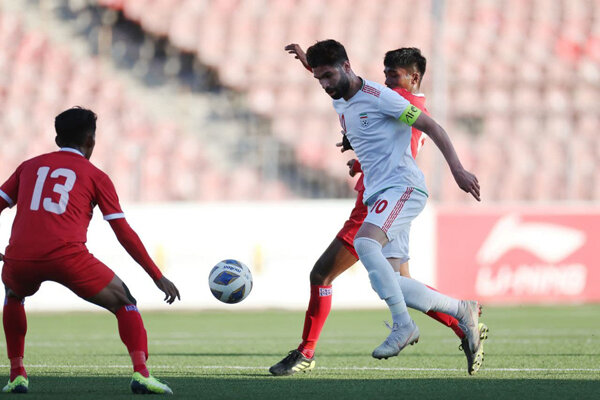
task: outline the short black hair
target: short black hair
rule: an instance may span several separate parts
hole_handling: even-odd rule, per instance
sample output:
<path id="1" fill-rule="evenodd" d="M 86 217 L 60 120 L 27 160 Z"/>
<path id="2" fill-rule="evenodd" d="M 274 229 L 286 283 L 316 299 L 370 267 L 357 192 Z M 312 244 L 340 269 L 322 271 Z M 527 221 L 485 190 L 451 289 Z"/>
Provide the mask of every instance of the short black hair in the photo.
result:
<path id="1" fill-rule="evenodd" d="M 315 68 L 321 66 L 335 66 L 343 64 L 345 61 L 349 61 L 345 48 L 342 44 L 332 39 L 319 41 L 308 48 L 306 54 L 308 63 L 311 68 Z"/>
<path id="2" fill-rule="evenodd" d="M 60 142 L 64 145 L 84 145 L 87 137 L 88 133 L 95 133 L 97 116 L 93 111 L 77 106 L 64 111 L 55 117 L 55 131 Z"/>
<path id="3" fill-rule="evenodd" d="M 412 69 L 420 73 L 420 82 L 422 79 L 426 70 L 426 58 L 421 53 L 420 49 L 413 47 L 405 47 L 389 51 L 385 54 L 384 61 L 384 66 L 391 68 L 397 68 Z"/>

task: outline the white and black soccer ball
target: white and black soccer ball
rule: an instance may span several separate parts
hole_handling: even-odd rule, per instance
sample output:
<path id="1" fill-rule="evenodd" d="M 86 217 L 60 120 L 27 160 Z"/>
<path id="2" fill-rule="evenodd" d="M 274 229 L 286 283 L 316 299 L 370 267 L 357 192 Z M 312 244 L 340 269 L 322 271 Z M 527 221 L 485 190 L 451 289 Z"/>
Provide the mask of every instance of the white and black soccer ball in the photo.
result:
<path id="1" fill-rule="evenodd" d="M 232 259 L 228 259 L 220 262 L 213 267 L 209 275 L 209 286 L 212 293 L 219 301 L 230 304 L 238 303 L 245 299 L 252 290 L 253 280 L 250 269 L 242 262 Z"/>

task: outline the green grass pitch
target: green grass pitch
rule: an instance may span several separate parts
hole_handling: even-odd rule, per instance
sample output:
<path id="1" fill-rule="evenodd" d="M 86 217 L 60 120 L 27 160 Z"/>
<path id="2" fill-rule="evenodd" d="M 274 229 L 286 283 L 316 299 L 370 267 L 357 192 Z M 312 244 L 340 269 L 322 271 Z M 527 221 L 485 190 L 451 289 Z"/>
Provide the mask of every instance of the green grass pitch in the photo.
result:
<path id="1" fill-rule="evenodd" d="M 178 398 L 228 399 L 427 399 L 486 398 L 511 399 L 600 399 L 600 305 L 560 307 L 486 307 L 482 319 L 490 327 L 490 338 L 485 344 L 485 363 L 479 374 L 468 377 L 464 355 L 457 347 L 460 342 L 449 329 L 419 313 L 411 312 L 422 332 L 419 343 L 406 349 L 397 357 L 381 361 L 371 358 L 370 353 L 388 334 L 382 321 L 388 318 L 387 310 L 333 311 L 325 326 L 317 352 L 315 371 L 287 377 L 271 377 L 267 369 L 298 344 L 304 313 L 283 311 L 231 312 L 142 312 L 149 335 L 150 358 L 149 367 L 154 375 L 169 382 Z M 57 399 L 129 398 L 130 361 L 116 330 L 116 320 L 109 313 L 73 313 L 55 314 L 31 313 L 28 318 L 25 362 L 30 376 L 30 398 Z M 9 364 L 5 360 L 2 364 L 7 378 Z"/>

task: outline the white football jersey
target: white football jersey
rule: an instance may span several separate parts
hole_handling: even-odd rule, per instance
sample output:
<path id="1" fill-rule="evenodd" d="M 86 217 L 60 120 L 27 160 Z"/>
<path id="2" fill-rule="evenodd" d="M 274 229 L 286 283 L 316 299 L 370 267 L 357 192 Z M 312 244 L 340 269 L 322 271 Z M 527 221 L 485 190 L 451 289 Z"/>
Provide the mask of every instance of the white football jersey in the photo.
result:
<path id="1" fill-rule="evenodd" d="M 411 153 L 411 139 L 412 129 L 407 122 L 412 124 L 421 111 L 410 104 L 408 100 L 392 90 L 380 84 L 363 79 L 363 86 L 352 98 L 347 101 L 342 98 L 333 101 L 334 107 L 339 116 L 342 128 L 353 148 L 360 162 L 364 176 L 365 193 L 364 194 L 365 204 L 375 195 L 388 188 L 395 187 L 412 187 L 427 194 L 424 175 L 417 165 Z"/>

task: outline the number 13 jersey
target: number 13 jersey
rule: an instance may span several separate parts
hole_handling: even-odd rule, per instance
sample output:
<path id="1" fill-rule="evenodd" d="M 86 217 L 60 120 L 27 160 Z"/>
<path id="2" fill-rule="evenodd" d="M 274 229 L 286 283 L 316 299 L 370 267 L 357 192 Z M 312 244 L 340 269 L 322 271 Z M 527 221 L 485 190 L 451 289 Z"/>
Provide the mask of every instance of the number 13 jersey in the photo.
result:
<path id="1" fill-rule="evenodd" d="M 115 188 L 109 176 L 96 167 L 77 150 L 69 148 L 64 148 L 59 151 L 41 155 L 23 162 L 0 188 L 0 203 L 3 199 L 11 207 L 17 204 L 17 210 L 5 256 L 9 259 L 20 260 L 44 260 L 58 258 L 81 251 L 86 251 L 87 231 L 94 207 L 98 205 L 106 221 L 124 217 Z"/>

